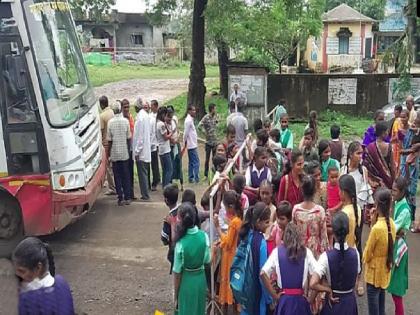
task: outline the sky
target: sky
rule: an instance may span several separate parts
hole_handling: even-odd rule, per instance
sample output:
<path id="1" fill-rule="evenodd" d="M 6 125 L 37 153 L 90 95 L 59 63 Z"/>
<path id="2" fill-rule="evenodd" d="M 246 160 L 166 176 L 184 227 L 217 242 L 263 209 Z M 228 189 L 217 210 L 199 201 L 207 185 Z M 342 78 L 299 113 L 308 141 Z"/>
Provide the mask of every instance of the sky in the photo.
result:
<path id="1" fill-rule="evenodd" d="M 116 8 L 119 12 L 130 13 L 144 13 L 146 10 L 146 0 L 116 0 L 116 5 L 112 8 Z M 150 1 L 148 2 L 153 4 L 156 0 L 148 0 Z"/>

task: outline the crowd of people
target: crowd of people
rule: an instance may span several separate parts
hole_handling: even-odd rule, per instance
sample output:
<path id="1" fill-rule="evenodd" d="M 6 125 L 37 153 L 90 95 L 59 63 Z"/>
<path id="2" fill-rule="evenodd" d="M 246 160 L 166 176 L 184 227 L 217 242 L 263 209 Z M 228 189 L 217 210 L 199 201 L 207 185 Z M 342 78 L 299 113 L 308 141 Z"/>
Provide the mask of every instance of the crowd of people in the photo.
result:
<path id="1" fill-rule="evenodd" d="M 253 122 L 255 138 L 248 137 L 248 123 L 240 97 L 229 104 L 231 113 L 227 118 L 226 139 L 219 140 L 215 129 L 219 121 L 215 104 L 208 105 L 208 112 L 196 126 L 196 108 L 188 105 L 182 137 L 173 106 L 160 106 L 155 99 L 149 103 L 139 98 L 135 101 L 136 118 L 132 117 L 128 100 L 117 101 L 110 108 L 104 95 L 100 98 L 103 141 L 110 164 L 107 172 L 109 193 L 118 195 L 118 205 L 126 205 L 136 198 L 134 192 L 134 166 L 137 170 L 142 201 L 150 200 L 150 193 L 162 182 L 164 201 L 169 211 L 163 223 L 160 240 L 169 247 L 167 256 L 174 279 L 175 314 L 202 315 L 206 313 L 206 303 L 212 283 L 216 283 L 216 299 L 225 313 L 290 315 L 295 314 L 359 314 L 355 296 L 367 295 L 369 315 L 385 315 L 385 292 L 392 295 L 396 315 L 404 314 L 403 298 L 408 290 L 408 245 L 406 235 L 408 231 L 418 232 L 419 228 L 415 223 L 416 198 L 419 158 L 420 116 L 414 109 L 412 96 L 407 97 L 407 110 L 396 105 L 394 118 L 387 123 L 383 111 L 376 111 L 372 125 L 367 129 L 362 142 L 354 141 L 347 145 L 340 138 L 340 126 L 334 124 L 330 128 L 331 139 L 320 139 L 316 112 L 312 111 L 299 146 L 295 146 L 295 136 L 285 106 L 277 105 L 272 121 L 258 119 Z M 42 314 L 74 314 L 73 302 L 69 286 L 61 276 L 55 274 L 54 260 L 48 245 L 35 238 L 27 238 L 18 245 L 12 256 L 16 273 L 22 280 L 19 301 L 19 313 L 30 314 L 32 309 L 40 309 Z M 202 128 L 206 136 L 205 174 L 210 184 L 198 202 L 195 190 L 183 188 L 181 158 L 188 152 L 188 179 L 191 184 L 200 182 L 197 136 L 197 128 Z M 362 245 L 362 233 L 368 233 L 366 245 Z M 219 187 L 216 194 L 211 194 L 215 184 Z M 363 229 L 364 225 L 370 225 L 371 230 Z M 215 214 L 210 219 L 210 209 Z"/>
<path id="2" fill-rule="evenodd" d="M 296 139 L 285 106 L 278 105 L 271 120 L 263 121 L 259 119 L 253 121 L 255 140 L 247 139 L 248 122 L 240 102 L 230 102 L 231 113 L 227 119 L 226 139 L 219 142 L 213 131 L 207 132 L 206 163 L 213 152 L 212 174 L 205 175 L 214 178 L 198 204 L 194 190 L 186 189 L 178 203 L 179 188 L 175 183 L 164 187 L 164 197 L 169 210 L 161 234 L 163 243 L 169 247 L 168 258 L 175 281 L 175 309 L 177 314 L 205 314 L 206 297 L 213 279 L 216 285 L 216 299 L 226 313 L 257 314 L 358 314 L 356 296 L 366 295 L 370 315 L 385 314 L 385 292 L 391 293 L 397 315 L 404 314 L 403 298 L 408 288 L 408 246 L 406 235 L 407 231 L 418 232 L 418 227 L 415 223 L 415 199 L 418 177 L 418 151 L 417 138 L 420 134 L 420 117 L 413 108 L 412 96 L 408 96 L 406 109 L 396 105 L 394 119 L 386 122 L 384 112 L 376 111 L 373 123 L 366 131 L 362 142 L 354 141 L 348 144 L 340 138 L 341 127 L 335 124 L 330 126 L 331 139 L 320 139 L 316 112 L 312 111 L 302 139 Z M 368 233 L 366 245 L 362 245 L 362 233 Z M 210 202 L 212 198 L 214 217 L 210 220 Z M 242 148 L 241 159 L 231 160 Z M 216 183 L 219 188 L 214 196 L 210 193 Z M 215 111 L 214 105 L 209 105 L 209 114 Z M 210 243 L 210 233 L 216 237 Z M 362 229 L 369 224 L 371 229 Z M 215 271 L 211 273 L 210 263 Z"/>
<path id="3" fill-rule="evenodd" d="M 117 101 L 110 106 L 107 96 L 101 96 L 99 101 L 101 109 L 100 120 L 102 138 L 108 161 L 107 170 L 108 195 L 118 195 L 118 205 L 122 206 L 127 205 L 138 199 L 134 193 L 134 166 L 136 164 L 141 196 L 140 201 L 150 201 L 150 191 L 157 191 L 157 186 L 161 183 L 163 188 L 178 179 L 182 190 L 184 185 L 181 158 L 188 151 L 188 183 L 199 183 L 200 163 L 198 153 L 197 132 L 194 120 L 196 116 L 196 110 L 194 106 L 189 106 L 185 117 L 183 138 L 181 137 L 178 117 L 176 116 L 173 106 L 159 106 L 158 100 L 153 100 L 149 103 L 138 98 L 135 103 L 136 118 L 134 119 L 130 111 L 130 104 L 128 100 Z M 208 142 L 206 146 L 206 168 L 205 172 L 207 177 L 210 154 L 215 151 L 215 127 L 217 123 L 214 109 L 199 122 L 208 133 Z"/>

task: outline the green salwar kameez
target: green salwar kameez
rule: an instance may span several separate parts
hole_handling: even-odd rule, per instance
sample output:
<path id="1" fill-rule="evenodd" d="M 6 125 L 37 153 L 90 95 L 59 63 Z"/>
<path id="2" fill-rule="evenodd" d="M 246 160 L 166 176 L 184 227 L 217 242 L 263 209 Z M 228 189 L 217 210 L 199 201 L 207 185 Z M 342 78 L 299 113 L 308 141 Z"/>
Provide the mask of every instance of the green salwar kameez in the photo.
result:
<path id="1" fill-rule="evenodd" d="M 178 308 L 174 313 L 178 315 L 205 315 L 207 286 L 204 265 L 210 262 L 209 240 L 207 234 L 195 227 L 188 230 L 186 234 L 176 243 L 173 271 L 175 273 L 181 274 L 181 279 L 178 297 Z"/>
<path id="2" fill-rule="evenodd" d="M 401 297 L 405 295 L 408 288 L 408 249 L 404 254 L 399 262 L 398 267 L 395 263 L 397 261 L 399 249 L 400 246 L 397 239 L 394 244 L 394 265 L 392 270 L 390 283 L 387 290 L 390 293 L 396 296 L 400 296 Z M 411 211 L 407 201 L 404 197 L 402 200 L 395 202 L 394 213 L 394 220 L 396 228 L 397 234 L 401 229 L 408 231 L 410 227 L 411 223 Z M 406 239 L 407 238 L 403 237 L 404 243 L 406 244 Z"/>

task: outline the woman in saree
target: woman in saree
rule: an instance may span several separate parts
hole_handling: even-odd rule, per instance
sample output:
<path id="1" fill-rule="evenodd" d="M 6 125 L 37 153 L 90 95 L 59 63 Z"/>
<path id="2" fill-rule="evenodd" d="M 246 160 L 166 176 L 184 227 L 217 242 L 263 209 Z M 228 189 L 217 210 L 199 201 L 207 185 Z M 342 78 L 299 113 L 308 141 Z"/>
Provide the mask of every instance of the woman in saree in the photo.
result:
<path id="1" fill-rule="evenodd" d="M 287 114 L 287 111 L 283 105 L 285 103 L 281 101 L 279 105 L 277 105 L 277 108 L 274 114 L 272 129 L 276 129 L 281 130 L 281 117 L 283 114 Z"/>
<path id="2" fill-rule="evenodd" d="M 407 196 L 406 198 L 409 205 L 411 209 L 411 217 L 413 224 L 411 231 L 414 233 L 420 232 L 420 223 L 415 224 L 416 201 L 416 195 L 418 182 L 419 170 L 419 159 L 418 154 L 410 156 L 415 156 L 415 160 L 408 163 L 409 155 L 404 153 L 408 152 L 412 148 L 413 138 L 416 134 L 416 129 L 408 128 L 405 134 L 402 145 L 402 149 L 400 159 L 400 174 L 408 180 Z M 415 121 L 415 125 L 420 125 L 420 116 Z"/>
<path id="3" fill-rule="evenodd" d="M 363 143 L 362 142 L 364 148 L 368 147 L 368 145 L 376 141 L 375 127 L 378 122 L 382 122 L 385 121 L 385 115 L 384 111 L 380 110 L 377 110 L 374 115 L 374 124 L 373 124 L 369 127 L 367 129 L 364 134 Z M 385 142 L 389 143 L 390 139 L 389 135 L 386 135 L 385 140 Z"/>
<path id="4" fill-rule="evenodd" d="M 390 142 L 392 146 L 393 156 L 393 158 L 395 165 L 397 171 L 399 168 L 399 164 L 400 160 L 399 155 L 400 153 L 401 143 L 398 137 L 399 130 L 401 126 L 401 119 L 402 106 L 399 104 L 395 106 L 394 111 L 394 117 L 391 121 L 390 126 L 390 138 L 391 138 Z"/>
<path id="5" fill-rule="evenodd" d="M 374 191 L 379 187 L 385 187 L 391 190 L 395 177 L 395 165 L 393 161 L 392 146 L 385 141 L 388 136 L 388 124 L 383 121 L 378 121 L 375 126 L 375 134 L 376 140 L 368 145 L 365 151 L 364 165 L 368 171 L 368 178 Z"/>
<path id="6" fill-rule="evenodd" d="M 401 152 L 403 149 L 403 142 L 408 130 L 409 130 L 409 124 L 408 122 L 409 118 L 409 114 L 408 110 L 404 109 L 401 113 L 399 118 L 398 129 L 396 136 L 396 140 L 395 138 L 394 131 L 392 138 L 394 141 L 392 142 L 393 146 L 393 154 L 394 160 L 396 167 L 397 177 L 400 173 Z"/>

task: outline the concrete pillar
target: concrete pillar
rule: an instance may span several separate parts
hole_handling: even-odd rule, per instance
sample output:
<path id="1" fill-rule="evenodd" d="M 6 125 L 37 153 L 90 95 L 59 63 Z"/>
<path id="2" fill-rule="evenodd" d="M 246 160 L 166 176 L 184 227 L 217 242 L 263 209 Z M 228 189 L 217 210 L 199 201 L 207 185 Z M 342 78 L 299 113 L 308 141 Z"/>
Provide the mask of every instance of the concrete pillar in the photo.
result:
<path id="1" fill-rule="evenodd" d="M 324 23 L 323 35 L 322 40 L 323 45 L 322 48 L 322 66 L 323 72 L 327 72 L 328 70 L 328 62 L 327 47 L 328 29 L 328 24 L 326 23 Z"/>

